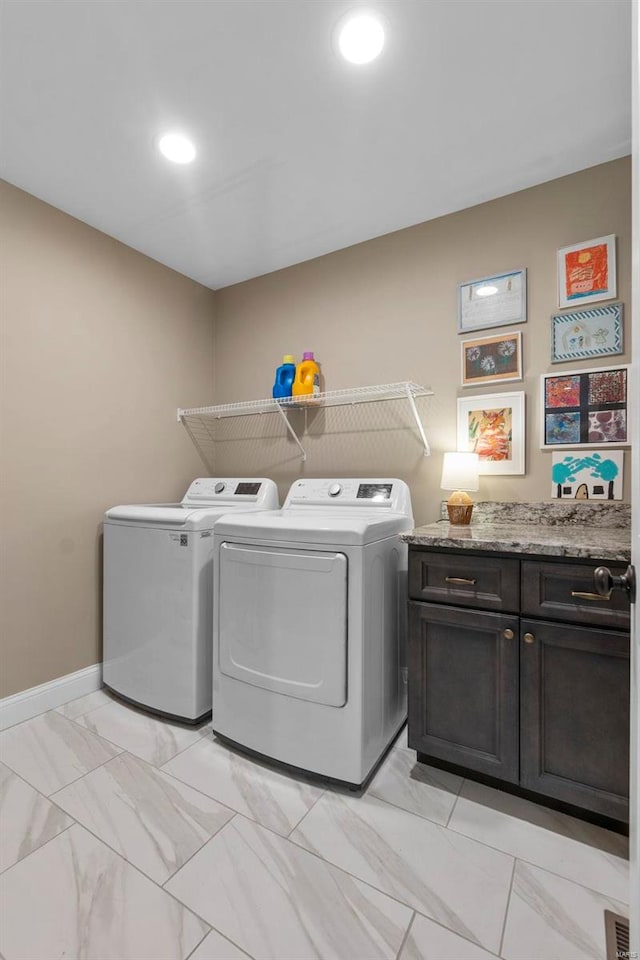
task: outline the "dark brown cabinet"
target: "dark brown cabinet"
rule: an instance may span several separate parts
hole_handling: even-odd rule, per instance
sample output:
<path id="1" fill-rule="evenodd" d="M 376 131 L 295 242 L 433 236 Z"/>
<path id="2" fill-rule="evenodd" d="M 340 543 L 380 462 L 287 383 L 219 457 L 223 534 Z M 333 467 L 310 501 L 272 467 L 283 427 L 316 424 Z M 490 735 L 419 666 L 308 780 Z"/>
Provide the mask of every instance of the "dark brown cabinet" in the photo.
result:
<path id="1" fill-rule="evenodd" d="M 501 614 L 464 610 L 433 604 L 411 602 L 409 609 L 410 638 L 409 661 L 409 718 L 410 746 L 422 753 L 496 777 L 517 783 L 519 776 L 518 751 L 518 617 Z"/>
<path id="2" fill-rule="evenodd" d="M 629 695 L 629 603 L 624 595 L 613 593 L 610 601 L 593 597 L 593 571 L 598 563 L 527 559 L 411 546 L 409 556 L 409 745 L 426 761 L 443 762 L 473 772 L 619 822 L 628 821 Z M 609 565 L 614 574 L 623 572 Z"/>
<path id="3" fill-rule="evenodd" d="M 521 651 L 521 717 L 520 782 L 523 787 L 621 821 L 628 820 L 629 752 L 629 635 L 616 631 L 523 619 L 521 625 L 522 636 L 528 638 Z"/>

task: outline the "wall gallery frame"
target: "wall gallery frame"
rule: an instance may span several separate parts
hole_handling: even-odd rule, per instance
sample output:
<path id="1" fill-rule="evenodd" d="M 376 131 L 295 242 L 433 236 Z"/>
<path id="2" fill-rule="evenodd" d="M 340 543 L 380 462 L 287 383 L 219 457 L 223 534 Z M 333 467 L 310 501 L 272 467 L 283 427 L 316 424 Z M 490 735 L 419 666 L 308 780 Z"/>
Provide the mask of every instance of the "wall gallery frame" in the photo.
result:
<path id="1" fill-rule="evenodd" d="M 484 475 L 522 475 L 525 471 L 525 392 L 488 394 L 457 398 L 457 446 L 459 450 L 477 452 L 479 456 L 479 474 Z"/>
<path id="2" fill-rule="evenodd" d="M 568 246 L 558 250 L 558 303 L 560 308 L 586 304 L 615 298 L 617 294 L 615 248 L 615 234 Z"/>
<path id="3" fill-rule="evenodd" d="M 461 341 L 461 382 L 464 387 L 520 380 L 522 379 L 522 335 L 520 331 L 490 336 L 471 338 Z"/>
<path id="4" fill-rule="evenodd" d="M 485 277 L 458 285 L 457 292 L 458 320 L 458 333 L 471 333 L 477 330 L 526 322 L 526 268 Z"/>
<path id="5" fill-rule="evenodd" d="M 540 399 L 540 414 L 541 448 L 552 449 L 574 447 L 599 447 L 605 444 L 628 446 L 630 441 L 628 390 L 628 365 L 595 369 L 543 374 L 541 378 Z"/>
<path id="6" fill-rule="evenodd" d="M 623 305 L 621 301 L 607 305 L 568 313 L 551 315 L 551 363 L 557 363 L 574 361 L 609 355 L 616 355 L 624 353 L 623 338 Z"/>
<path id="7" fill-rule="evenodd" d="M 551 499 L 572 499 L 621 500 L 623 493 L 623 476 L 624 450 L 590 450 L 586 452 L 568 453 L 552 453 L 551 492 Z"/>

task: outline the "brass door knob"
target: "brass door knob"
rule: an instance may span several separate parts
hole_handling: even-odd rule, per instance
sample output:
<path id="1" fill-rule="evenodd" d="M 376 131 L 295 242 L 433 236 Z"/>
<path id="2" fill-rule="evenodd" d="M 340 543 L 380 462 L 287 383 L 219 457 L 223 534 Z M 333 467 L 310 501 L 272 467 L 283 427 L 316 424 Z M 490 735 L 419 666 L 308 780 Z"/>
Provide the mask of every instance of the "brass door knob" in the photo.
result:
<path id="1" fill-rule="evenodd" d="M 533 644 L 535 641 L 535 636 L 531 633 L 528 632 L 524 634 L 523 639 L 525 643 L 529 644 Z"/>
<path id="2" fill-rule="evenodd" d="M 512 640 L 513 639 L 515 635 L 513 630 L 509 628 L 508 628 L 503 631 L 503 635 L 504 639 L 508 640 Z"/>

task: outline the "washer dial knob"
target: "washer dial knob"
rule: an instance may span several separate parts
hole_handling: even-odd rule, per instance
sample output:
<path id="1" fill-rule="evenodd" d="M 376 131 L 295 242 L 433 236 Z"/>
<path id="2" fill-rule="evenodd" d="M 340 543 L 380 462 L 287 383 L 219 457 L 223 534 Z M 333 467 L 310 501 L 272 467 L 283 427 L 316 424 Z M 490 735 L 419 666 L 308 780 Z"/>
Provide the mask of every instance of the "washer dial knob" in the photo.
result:
<path id="1" fill-rule="evenodd" d="M 340 494 L 342 490 L 342 486 L 338 483 L 333 483 L 335 484 L 330 485 L 328 491 L 330 497 L 335 497 Z"/>
<path id="2" fill-rule="evenodd" d="M 214 487 L 214 492 L 217 494 L 222 493 L 224 490 L 226 485 L 222 482 L 217 482 Z"/>

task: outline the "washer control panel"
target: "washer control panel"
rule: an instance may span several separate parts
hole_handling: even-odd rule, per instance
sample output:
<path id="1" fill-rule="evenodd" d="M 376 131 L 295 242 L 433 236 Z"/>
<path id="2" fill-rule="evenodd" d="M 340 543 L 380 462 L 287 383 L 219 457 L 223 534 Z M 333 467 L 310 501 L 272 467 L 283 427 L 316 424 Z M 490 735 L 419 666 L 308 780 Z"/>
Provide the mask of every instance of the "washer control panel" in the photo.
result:
<path id="1" fill-rule="evenodd" d="M 195 505 L 214 504 L 222 500 L 233 502 L 239 501 L 257 502 L 261 501 L 265 486 L 265 481 L 251 478 L 198 478 L 192 482 L 182 501 L 186 505 Z"/>
<path id="2" fill-rule="evenodd" d="M 376 500 L 385 499 L 390 499 L 393 487 L 392 483 L 361 483 L 358 488 L 357 499 L 372 499 Z"/>
<path id="3" fill-rule="evenodd" d="M 283 509 L 325 506 L 329 508 L 349 508 L 385 509 L 400 512 L 411 511 L 409 490 L 406 484 L 399 479 L 357 478 L 332 478 L 330 479 L 301 479 L 294 482 L 288 493 Z"/>

